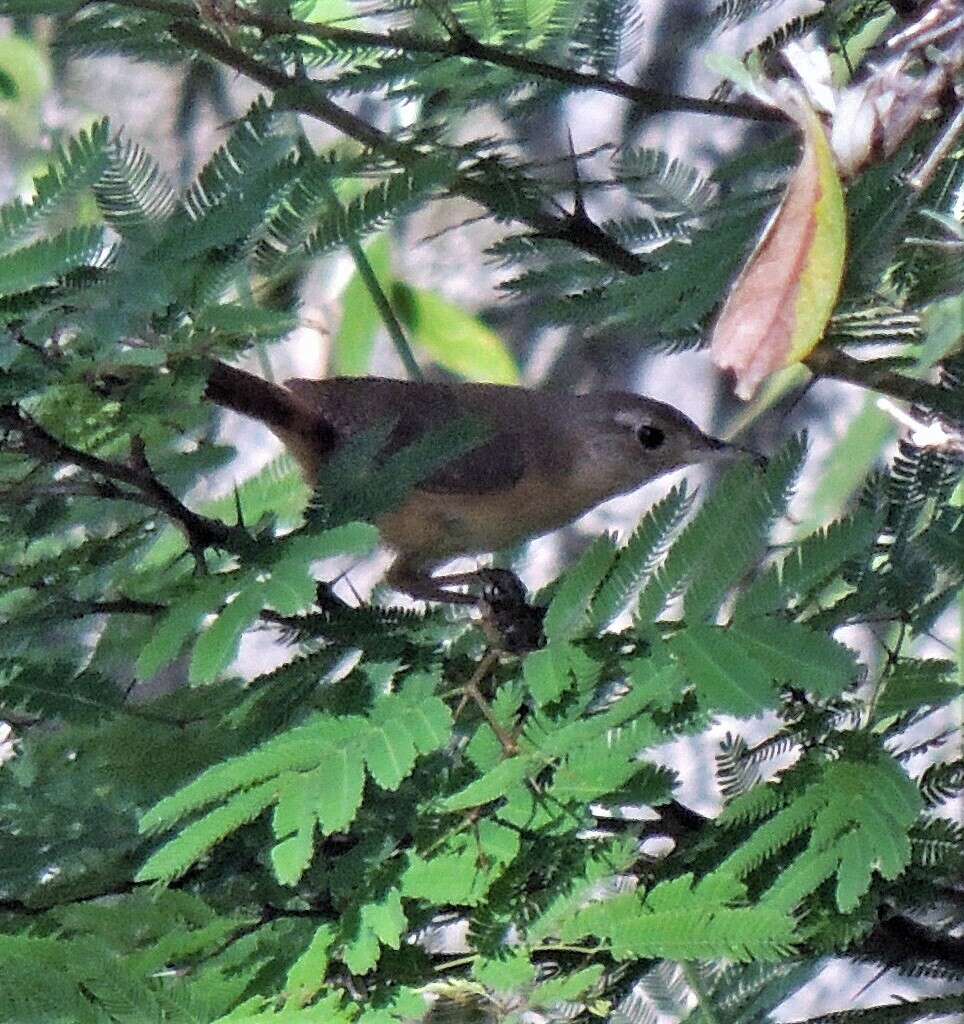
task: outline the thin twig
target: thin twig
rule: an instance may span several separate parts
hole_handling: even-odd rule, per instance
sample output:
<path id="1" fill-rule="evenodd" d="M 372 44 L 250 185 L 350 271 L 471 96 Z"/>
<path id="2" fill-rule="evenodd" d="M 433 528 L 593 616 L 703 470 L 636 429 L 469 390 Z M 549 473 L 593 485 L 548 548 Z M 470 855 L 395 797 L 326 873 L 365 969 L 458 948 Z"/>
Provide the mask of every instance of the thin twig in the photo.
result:
<path id="1" fill-rule="evenodd" d="M 479 690 L 479 685 L 493 669 L 499 660 L 500 655 L 498 651 L 491 650 L 487 653 L 479 663 L 470 679 L 464 685 L 464 691 L 475 703 L 498 739 L 507 757 L 512 757 L 518 754 L 518 746 L 514 738 L 505 728 L 495 715 L 491 707 Z"/>
<path id="2" fill-rule="evenodd" d="M 362 246 L 350 227 L 346 229 L 345 240 L 358 272 L 388 332 L 394 347 L 410 379 L 417 381 L 422 380 L 423 376 L 404 331 L 388 299 Z M 344 211 L 336 192 L 327 177 L 324 181 L 332 205 L 338 213 L 340 219 L 344 219 Z"/>

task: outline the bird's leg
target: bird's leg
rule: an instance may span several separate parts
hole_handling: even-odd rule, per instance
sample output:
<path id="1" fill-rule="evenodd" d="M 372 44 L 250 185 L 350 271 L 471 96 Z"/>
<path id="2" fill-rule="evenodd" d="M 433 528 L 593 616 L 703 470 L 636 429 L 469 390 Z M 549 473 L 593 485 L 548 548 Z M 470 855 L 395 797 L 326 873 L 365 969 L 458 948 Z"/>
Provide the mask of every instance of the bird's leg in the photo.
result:
<path id="1" fill-rule="evenodd" d="M 474 606 L 478 605 L 478 599 L 470 594 L 445 589 L 445 584 L 456 585 L 468 582 L 466 578 L 475 574 L 457 574 L 453 576 L 432 577 L 431 573 L 433 566 L 413 563 L 399 557 L 392 565 L 386 574 L 385 581 L 389 586 L 419 600 Z"/>
<path id="2" fill-rule="evenodd" d="M 482 627 L 494 647 L 507 653 L 520 654 L 542 647 L 545 642 L 542 626 L 545 610 L 528 604 L 526 590 L 516 575 L 509 570 L 487 568 L 464 573 L 449 574 L 437 577 L 432 576 L 430 568 L 415 566 L 400 559 L 391 568 L 386 578 L 387 583 L 417 599 L 478 607 L 482 614 Z M 478 596 L 447 588 L 473 585 L 481 589 Z"/>
<path id="3" fill-rule="evenodd" d="M 483 569 L 474 574 L 483 589 L 478 603 L 482 614 L 482 627 L 493 647 L 510 654 L 520 655 L 537 649 L 545 645 L 546 640 L 543 628 L 546 608 L 529 605 L 525 587 L 515 574 L 508 570 L 500 569 Z"/>

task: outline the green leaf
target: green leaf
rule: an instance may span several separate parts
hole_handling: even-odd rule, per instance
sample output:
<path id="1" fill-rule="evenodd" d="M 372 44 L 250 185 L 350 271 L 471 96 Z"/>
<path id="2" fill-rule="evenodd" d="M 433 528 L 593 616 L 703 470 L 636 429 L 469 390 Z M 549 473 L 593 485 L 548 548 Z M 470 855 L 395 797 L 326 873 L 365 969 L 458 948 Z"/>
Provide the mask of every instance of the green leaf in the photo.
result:
<path id="1" fill-rule="evenodd" d="M 625 609 L 664 555 L 669 544 L 690 509 L 691 501 L 684 484 L 674 488 L 654 505 L 640 522 L 626 543 L 619 551 L 608 573 L 592 601 L 591 614 L 593 632 L 601 632 Z"/>
<path id="2" fill-rule="evenodd" d="M 120 710 L 124 703 L 124 695 L 115 681 L 90 670 L 77 673 L 69 663 L 52 660 L 46 663 L 0 664 L 0 698 L 5 706 L 46 717 L 61 718 L 69 722 L 91 722 L 102 721 Z"/>
<path id="3" fill-rule="evenodd" d="M 264 603 L 283 615 L 295 615 L 305 610 L 315 603 L 317 596 L 316 585 L 310 571 L 312 565 L 309 561 L 295 555 L 278 560 L 270 569 L 270 576 L 262 581 L 260 585 Z"/>
<path id="4" fill-rule="evenodd" d="M 479 823 L 479 842 L 481 850 L 487 857 L 506 865 L 511 863 L 518 856 L 520 849 L 520 838 L 517 830 L 490 820 L 484 820 Z"/>
<path id="5" fill-rule="evenodd" d="M 307 723 L 273 738 L 251 751 L 212 766 L 175 793 L 161 800 L 141 816 L 140 827 L 141 832 L 155 831 L 168 827 L 180 819 L 237 790 L 289 772 L 313 770 L 326 755 L 327 748 L 342 739 L 346 731 L 345 726 L 337 720 L 318 715 Z"/>
<path id="6" fill-rule="evenodd" d="M 827 635 L 815 632 L 800 624 L 776 618 L 736 620 L 728 629 L 729 637 L 744 647 L 746 659 L 756 661 L 777 683 L 786 683 L 812 692 L 824 698 L 836 696 L 857 680 L 858 668 L 853 653 Z"/>
<path id="7" fill-rule="evenodd" d="M 54 283 L 69 272 L 92 262 L 103 252 L 103 230 L 100 226 L 72 227 L 48 239 L 44 239 L 0 257 L 0 296 L 7 295 Z"/>
<path id="8" fill-rule="evenodd" d="M 34 194 L 29 202 L 16 199 L 0 208 L 0 251 L 8 251 L 100 178 L 108 162 L 110 128 L 107 119 L 103 119 L 56 147 L 48 159 L 48 165 L 44 173 L 33 180 Z M 9 44 L 14 37 L 8 37 L 2 43 Z"/>
<path id="9" fill-rule="evenodd" d="M 189 676 L 192 683 L 205 684 L 212 682 L 236 657 L 241 636 L 244 632 L 259 615 L 266 603 L 265 587 L 260 583 L 254 583 L 250 576 L 245 585 L 214 621 L 199 637 L 195 646 L 190 665 Z"/>
<path id="10" fill-rule="evenodd" d="M 725 958 L 739 961 L 784 959 L 798 940 L 792 916 L 764 905 L 749 907 L 731 906 L 733 900 L 702 887 L 693 890 L 691 877 L 683 876 L 653 890 L 654 899 L 635 893 L 627 893 L 577 910 L 560 930 L 563 941 L 569 943 L 589 937 L 599 939 L 616 959 L 659 958 L 678 960 L 706 960 Z"/>
<path id="11" fill-rule="evenodd" d="M 582 999 L 589 991 L 597 986 L 604 971 L 603 965 L 593 965 L 583 969 L 548 980 L 537 985 L 532 992 L 531 1001 L 533 1006 L 549 1008 Z"/>
<path id="12" fill-rule="evenodd" d="M 878 698 L 875 706 L 876 718 L 879 719 L 924 707 L 940 707 L 964 695 L 964 686 L 954 678 L 957 668 L 953 662 L 937 660 L 905 660 L 898 663 L 893 670 L 884 676 L 882 692 Z"/>
<path id="13" fill-rule="evenodd" d="M 527 654 L 523 663 L 523 675 L 527 687 L 539 707 L 543 706 L 558 698 L 568 687 L 571 683 L 566 655 L 568 650 L 568 644 L 560 643 Z"/>
<path id="14" fill-rule="evenodd" d="M 405 932 L 408 924 L 402 905 L 400 891 L 393 887 L 381 901 L 363 905 L 361 912 L 361 919 L 364 926 L 370 929 L 382 944 L 396 950 L 400 947 L 401 939 Z"/>
<path id="15" fill-rule="evenodd" d="M 272 830 L 278 841 L 271 851 L 271 861 L 275 876 L 281 885 L 295 885 L 310 863 L 314 850 L 315 807 L 318 778 L 324 769 L 318 769 L 307 775 L 303 773 L 289 773 L 276 805 L 272 821 Z"/>
<path id="16" fill-rule="evenodd" d="M 836 903 L 841 913 L 849 913 L 856 909 L 860 899 L 869 889 L 873 873 L 874 851 L 872 841 L 863 828 L 858 827 L 844 837 L 840 845 L 840 860 L 836 891 Z"/>
<path id="17" fill-rule="evenodd" d="M 480 903 L 494 878 L 492 867 L 487 868 L 480 858 L 480 852 L 469 837 L 461 836 L 447 843 L 442 852 L 427 860 L 417 854 L 409 853 L 408 864 L 401 877 L 402 894 L 407 897 L 426 901 L 431 906 L 459 905 L 474 906 Z"/>
<path id="18" fill-rule="evenodd" d="M 371 929 L 362 924 L 358 929 L 353 939 L 345 944 L 341 952 L 341 958 L 352 973 L 358 975 L 364 975 L 371 971 L 377 965 L 380 954 L 380 945 L 377 937 Z"/>
<path id="19" fill-rule="evenodd" d="M 239 303 L 210 305 L 204 308 L 195 320 L 195 327 L 199 330 L 212 330 L 226 334 L 254 338 L 273 338 L 280 337 L 293 330 L 297 323 L 297 317 L 287 312 Z"/>
<path id="20" fill-rule="evenodd" d="M 878 752 L 858 761 L 845 759 L 819 764 L 817 775 L 811 769 L 802 776 L 810 782 L 801 792 L 792 792 L 776 802 L 777 812 L 765 822 L 708 877 L 744 878 L 806 832 L 810 833 L 808 845 L 780 874 L 760 898 L 761 904 L 788 912 L 793 910 L 829 878 L 838 875 L 837 901 L 842 912 L 852 910 L 867 889 L 870 874 L 875 867 L 884 878 L 896 879 L 911 861 L 911 847 L 908 834 L 924 805 L 917 788 L 893 758 Z M 733 801 L 731 809 L 754 798 L 759 790 Z M 779 791 L 792 782 L 759 788 Z"/>
<path id="21" fill-rule="evenodd" d="M 344 555 L 360 557 L 372 553 L 379 541 L 379 533 L 375 526 L 368 522 L 355 521 L 322 530 L 310 529 L 293 534 L 282 541 L 279 559 L 285 562 L 308 564 L 312 561 Z"/>
<path id="22" fill-rule="evenodd" d="M 179 594 L 171 602 L 168 610 L 156 623 L 147 642 L 138 656 L 136 671 L 139 679 L 148 679 L 177 656 L 189 635 L 196 631 L 204 616 L 219 605 L 236 582 L 235 578 L 230 576 L 211 576 L 191 583 L 189 591 L 184 595 Z"/>
<path id="23" fill-rule="evenodd" d="M 19 89 L 15 79 L 11 76 L 0 66 L 0 99 L 9 100 L 15 100 L 19 94 Z"/>
<path id="24" fill-rule="evenodd" d="M 446 811 L 458 811 L 482 805 L 501 798 L 516 784 L 536 770 L 535 764 L 527 757 L 517 756 L 502 761 L 492 769 L 457 793 L 442 801 L 442 808 Z"/>
<path id="25" fill-rule="evenodd" d="M 778 695 L 769 670 L 747 655 L 746 646 L 727 629 L 703 624 L 687 627 L 668 641 L 669 651 L 678 661 L 698 693 L 701 705 L 709 709 L 725 712 L 740 717 L 753 717 L 777 705 Z"/>
<path id="26" fill-rule="evenodd" d="M 536 970 L 525 950 L 516 950 L 497 958 L 477 957 L 472 967 L 473 977 L 487 988 L 496 992 L 514 992 L 531 985 L 535 981 Z"/>
<path id="27" fill-rule="evenodd" d="M 381 316 L 360 273 L 356 270 L 343 293 L 341 303 L 344 312 L 332 346 L 333 371 L 336 375 L 361 376 L 371 372 L 372 355 L 376 336 L 382 325 Z M 391 238 L 388 232 L 380 235 L 363 250 L 383 291 L 388 292 L 391 279 Z"/>
<path id="28" fill-rule="evenodd" d="M 687 620 L 709 619 L 716 615 L 726 595 L 763 552 L 768 531 L 774 519 L 785 507 L 792 482 L 805 454 L 805 437 L 792 441 L 773 459 L 762 474 L 746 461 L 737 464 L 728 471 L 676 540 L 663 563 L 649 578 L 640 596 L 637 617 L 643 624 L 655 621 L 672 598 L 686 591 L 684 613 Z"/>
<path id="29" fill-rule="evenodd" d="M 465 380 L 499 384 L 520 384 L 519 368 L 503 340 L 478 319 L 434 293 L 395 282 L 391 291 L 392 302 L 402 322 L 409 328 L 415 346 L 424 351 L 438 364 Z"/>
<path id="30" fill-rule="evenodd" d="M 362 753 L 356 744 L 335 748 L 326 753 L 324 760 L 326 770 L 320 774 L 316 793 L 318 818 L 323 834 L 327 835 L 347 829 L 353 820 L 361 804 L 364 784 L 364 773 Z"/>
<path id="31" fill-rule="evenodd" d="M 428 754 L 443 748 L 451 738 L 453 719 L 451 710 L 434 692 L 438 681 L 435 676 L 425 673 L 413 673 L 405 678 L 399 693 L 403 706 L 402 715 L 404 724 L 419 753 Z"/>
<path id="32" fill-rule="evenodd" d="M 386 790 L 395 790 L 413 769 L 416 759 L 416 749 L 412 737 L 400 715 L 404 707 L 404 702 L 393 695 L 387 695 L 377 701 L 371 717 L 371 728 L 364 742 L 364 755 L 369 771 L 377 784 Z"/>
<path id="33" fill-rule="evenodd" d="M 135 875 L 135 881 L 171 881 L 184 873 L 206 853 L 227 836 L 262 813 L 275 800 L 276 786 L 273 781 L 252 788 L 234 796 L 224 804 L 190 825 L 177 836 L 154 853 Z"/>
<path id="34" fill-rule="evenodd" d="M 297 1005 L 302 1006 L 309 1002 L 321 989 L 324 985 L 329 962 L 329 953 L 335 937 L 335 932 L 331 924 L 322 924 L 315 932 L 308 946 L 289 969 L 285 981 L 285 990 L 289 997 Z"/>
<path id="35" fill-rule="evenodd" d="M 595 591 L 610 569 L 616 556 L 616 545 L 610 536 L 603 534 L 596 538 L 577 563 L 565 573 L 546 612 L 543 625 L 545 635 L 550 642 L 574 638 L 582 635 L 590 629 L 589 608 Z"/>
<path id="36" fill-rule="evenodd" d="M 879 526 L 874 516 L 865 513 L 835 522 L 807 537 L 793 548 L 779 564 L 772 566 L 738 597 L 732 618 L 760 615 L 790 607 L 829 580 L 842 564 L 866 550 L 873 542 Z"/>

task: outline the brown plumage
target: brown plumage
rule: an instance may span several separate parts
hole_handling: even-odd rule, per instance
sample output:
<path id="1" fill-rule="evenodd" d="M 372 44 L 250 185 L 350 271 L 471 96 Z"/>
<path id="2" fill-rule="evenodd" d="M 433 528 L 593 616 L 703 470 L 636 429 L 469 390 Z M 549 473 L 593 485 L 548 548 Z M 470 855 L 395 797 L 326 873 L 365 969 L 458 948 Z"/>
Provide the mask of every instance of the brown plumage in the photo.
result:
<path id="1" fill-rule="evenodd" d="M 430 574 L 436 566 L 458 555 L 480 553 L 505 547 L 565 525 L 608 498 L 636 489 L 647 481 L 686 464 L 717 458 L 743 450 L 708 436 L 680 412 L 663 403 L 626 392 L 596 392 L 584 394 L 484 384 L 410 382 L 380 378 L 291 379 L 280 386 L 219 362 L 208 377 L 207 398 L 266 424 L 282 440 L 299 463 L 310 484 L 337 444 L 384 421 L 395 423 L 386 448 L 390 454 L 435 428 L 465 418 L 480 422 L 490 434 L 477 448 L 447 464 L 412 492 L 400 508 L 377 521 L 385 542 L 399 553 L 387 582 L 415 596 L 436 600 L 453 598 Z"/>

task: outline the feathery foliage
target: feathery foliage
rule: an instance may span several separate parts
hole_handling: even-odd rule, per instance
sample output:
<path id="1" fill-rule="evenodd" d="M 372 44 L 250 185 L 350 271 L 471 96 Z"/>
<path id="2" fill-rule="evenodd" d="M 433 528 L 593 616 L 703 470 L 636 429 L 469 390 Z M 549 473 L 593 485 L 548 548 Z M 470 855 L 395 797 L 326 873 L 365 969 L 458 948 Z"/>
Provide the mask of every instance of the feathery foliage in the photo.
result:
<path id="1" fill-rule="evenodd" d="M 792 169 L 795 150 L 782 124 L 741 136 L 733 157 L 689 163 L 638 130 L 641 116 L 695 105 L 634 84 L 655 14 L 631 0 L 393 0 L 342 7 L 0 0 L 21 41 L 51 42 L 61 75 L 78 55 L 116 55 L 163 64 L 181 85 L 180 147 L 209 101 L 223 121 L 221 143 L 182 187 L 167 181 L 161 154 L 101 120 L 30 155 L 45 164 L 26 197 L 0 207 L 0 636 L 0 896 L 0 1020 L 390 1023 L 454 1019 L 764 1024 L 805 993 L 829 956 L 941 987 L 878 1006 L 843 1008 L 812 1020 L 889 1024 L 954 1013 L 960 1005 L 964 834 L 954 815 L 964 784 L 959 742 L 964 364 L 959 352 L 964 151 L 940 140 L 949 112 L 936 109 L 899 149 L 850 182 L 848 273 L 824 345 L 856 350 L 854 380 L 916 401 L 917 428 L 890 450 L 892 432 L 869 406 L 840 440 L 800 428 L 815 406 L 793 404 L 793 426 L 764 413 L 776 390 L 752 410 L 779 439 L 767 465 L 740 458 L 702 490 L 671 486 L 624 539 L 606 533 L 586 545 L 521 625 L 542 625 L 531 650 L 492 646 L 515 635 L 494 592 L 482 630 L 471 615 L 359 599 L 346 576 L 379 542 L 374 524 L 442 466 L 487 440 L 459 422 L 389 452 L 390 422 L 341 444 L 308 487 L 289 457 L 225 478 L 241 429 L 216 442 L 205 391 L 213 359 L 235 360 L 318 323 L 315 276 L 374 232 L 382 233 L 367 300 L 401 295 L 388 251 L 423 253 L 414 236 L 476 217 L 505 297 L 492 316 L 563 328 L 576 355 L 558 366 L 597 361 L 589 344 L 643 353 L 698 345 Z M 738 25 L 758 67 L 812 26 L 775 0 L 725 0 L 679 37 L 721 39 Z M 853 0 L 819 14 L 834 59 L 860 76 L 895 4 Z M 571 96 L 618 94 L 631 111 L 590 153 Z M 533 128 L 572 120 L 571 155 L 547 160 L 535 150 Z M 259 92 L 238 118 L 219 106 L 240 75 Z M 714 777 L 712 730 L 722 725 L 715 786 L 694 810 L 689 784 Z M 385 311 L 345 309 L 355 333 L 372 337 Z M 750 114 L 722 90 L 708 106 L 721 118 Z M 3 95 L 15 139 L 19 97 Z M 269 636 L 275 662 L 256 657 Z"/>

